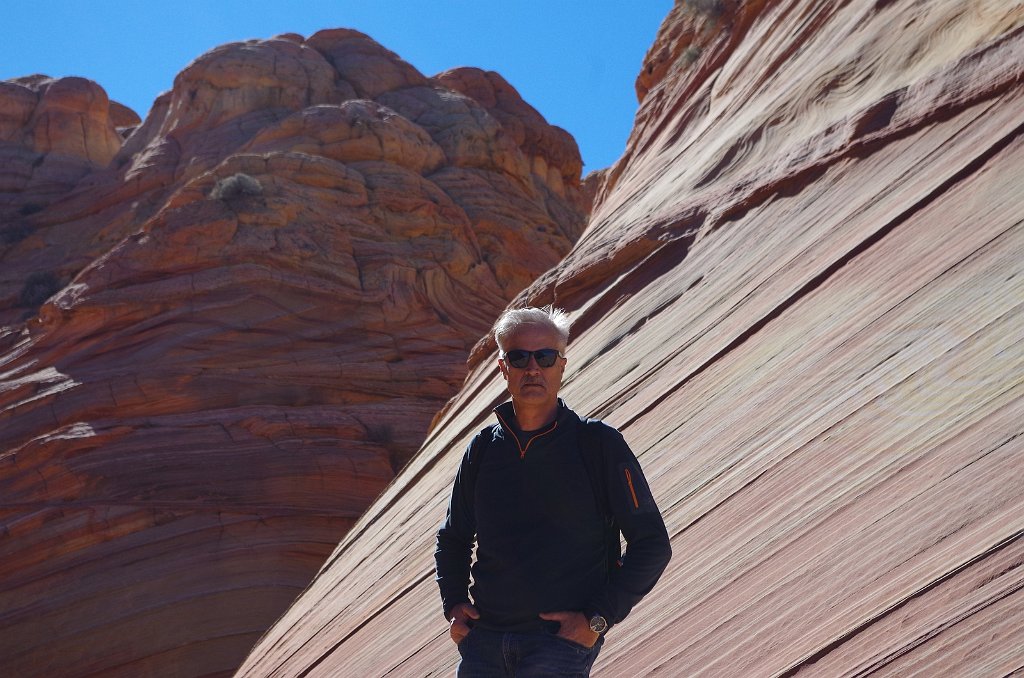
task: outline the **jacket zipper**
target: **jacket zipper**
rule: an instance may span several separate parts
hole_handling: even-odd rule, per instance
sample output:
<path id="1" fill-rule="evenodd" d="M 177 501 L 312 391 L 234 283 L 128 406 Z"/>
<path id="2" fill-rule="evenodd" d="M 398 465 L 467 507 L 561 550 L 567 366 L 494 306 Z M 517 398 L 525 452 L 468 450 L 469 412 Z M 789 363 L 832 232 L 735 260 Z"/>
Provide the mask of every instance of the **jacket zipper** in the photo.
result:
<path id="1" fill-rule="evenodd" d="M 547 430 L 532 436 L 524 449 L 521 445 L 518 438 L 513 431 L 499 414 L 495 413 L 497 417 L 505 428 L 511 433 L 520 451 L 520 458 L 521 460 L 525 459 L 526 452 L 534 440 L 553 431 L 557 428 L 557 420 L 552 423 L 551 427 Z"/>

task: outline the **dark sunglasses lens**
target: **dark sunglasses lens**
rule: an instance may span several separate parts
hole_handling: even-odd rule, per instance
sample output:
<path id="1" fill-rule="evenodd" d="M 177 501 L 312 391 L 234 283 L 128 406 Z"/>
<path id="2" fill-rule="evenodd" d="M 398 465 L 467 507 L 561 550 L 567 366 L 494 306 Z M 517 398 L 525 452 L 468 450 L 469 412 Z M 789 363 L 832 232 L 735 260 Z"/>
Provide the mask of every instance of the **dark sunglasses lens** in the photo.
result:
<path id="1" fill-rule="evenodd" d="M 513 367 L 519 369 L 528 367 L 531 351 L 519 350 L 512 350 L 505 353 L 505 360 Z M 538 365 L 543 368 L 551 367 L 556 361 L 559 356 L 559 352 L 554 349 L 543 349 L 532 352 L 532 354 Z"/>
<path id="2" fill-rule="evenodd" d="M 506 352 L 505 356 L 507 362 L 513 367 L 518 369 L 525 368 L 529 362 L 530 354 L 528 351 L 520 350 L 514 350 Z"/>
<path id="3" fill-rule="evenodd" d="M 555 362 L 558 356 L 558 352 L 551 349 L 543 349 L 533 353 L 539 366 L 544 368 L 551 367 Z"/>

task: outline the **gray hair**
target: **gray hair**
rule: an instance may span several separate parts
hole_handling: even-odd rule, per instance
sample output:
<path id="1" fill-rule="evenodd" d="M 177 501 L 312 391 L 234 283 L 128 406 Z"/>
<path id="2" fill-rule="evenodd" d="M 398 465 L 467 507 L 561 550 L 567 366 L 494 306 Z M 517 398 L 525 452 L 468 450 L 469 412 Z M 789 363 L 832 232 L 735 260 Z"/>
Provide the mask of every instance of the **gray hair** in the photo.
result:
<path id="1" fill-rule="evenodd" d="M 568 342 L 571 320 L 568 314 L 564 310 L 548 305 L 541 308 L 532 307 L 509 309 L 502 313 L 493 327 L 494 338 L 500 350 L 504 351 L 507 339 L 520 327 L 524 325 L 537 325 L 546 326 L 553 330 L 558 336 L 561 344 L 558 348 L 563 351 Z"/>

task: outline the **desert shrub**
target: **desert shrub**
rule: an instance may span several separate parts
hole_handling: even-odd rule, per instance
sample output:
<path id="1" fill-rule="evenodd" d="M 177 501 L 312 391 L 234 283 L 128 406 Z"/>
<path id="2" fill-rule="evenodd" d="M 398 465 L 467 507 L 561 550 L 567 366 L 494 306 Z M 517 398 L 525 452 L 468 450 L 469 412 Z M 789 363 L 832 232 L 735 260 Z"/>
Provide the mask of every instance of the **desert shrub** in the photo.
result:
<path id="1" fill-rule="evenodd" d="M 687 66 L 691 65 L 698 59 L 702 52 L 701 46 L 691 45 L 683 51 L 679 59 Z"/>
<path id="2" fill-rule="evenodd" d="M 264 192 L 262 186 L 257 179 L 247 174 L 242 173 L 238 173 L 228 177 L 224 178 L 218 181 L 208 196 L 213 199 L 226 200 L 248 195 L 260 195 Z"/>
<path id="3" fill-rule="evenodd" d="M 713 17 L 720 16 L 724 11 L 724 3 L 720 0 L 685 0 L 685 5 L 690 9 L 696 13 L 703 14 Z"/>
<path id="4" fill-rule="evenodd" d="M 19 297 L 19 307 L 38 307 L 64 286 L 54 272 L 48 271 L 46 272 L 36 272 L 29 275 L 24 284 Z"/>

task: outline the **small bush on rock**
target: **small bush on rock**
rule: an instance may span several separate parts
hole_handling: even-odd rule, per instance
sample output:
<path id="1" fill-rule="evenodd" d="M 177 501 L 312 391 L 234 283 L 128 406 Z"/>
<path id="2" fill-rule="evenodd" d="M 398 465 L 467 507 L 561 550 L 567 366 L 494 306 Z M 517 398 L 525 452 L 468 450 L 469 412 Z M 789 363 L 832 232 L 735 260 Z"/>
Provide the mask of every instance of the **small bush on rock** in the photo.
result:
<path id="1" fill-rule="evenodd" d="M 683 52 L 680 58 L 683 63 L 688 66 L 693 64 L 700 57 L 702 50 L 700 46 L 691 45 L 685 50 Z"/>
<path id="2" fill-rule="evenodd" d="M 264 189 L 257 179 L 247 174 L 242 173 L 238 173 L 220 180 L 219 180 L 211 191 L 209 197 L 213 199 L 226 200 L 249 195 L 261 195 Z"/>
<path id="3" fill-rule="evenodd" d="M 693 11 L 700 14 L 704 14 L 713 17 L 719 17 L 724 11 L 724 5 L 722 0 L 685 0 L 685 5 Z"/>

